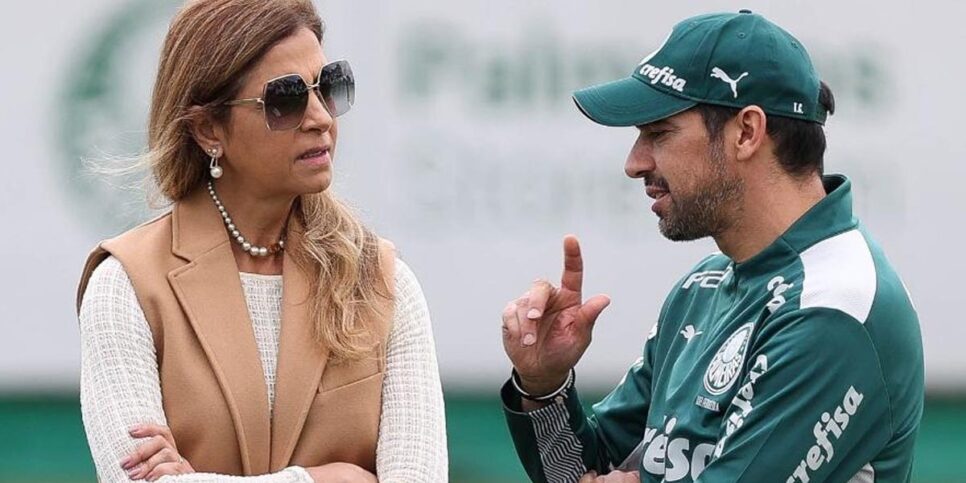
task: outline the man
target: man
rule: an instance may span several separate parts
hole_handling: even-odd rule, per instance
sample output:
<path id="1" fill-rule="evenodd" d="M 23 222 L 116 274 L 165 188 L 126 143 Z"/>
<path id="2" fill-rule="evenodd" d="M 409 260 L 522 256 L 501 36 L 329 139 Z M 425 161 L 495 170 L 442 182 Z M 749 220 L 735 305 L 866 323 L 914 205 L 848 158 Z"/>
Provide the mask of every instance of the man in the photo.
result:
<path id="1" fill-rule="evenodd" d="M 502 393 L 508 425 L 525 469 L 535 482 L 909 482 L 914 444 L 922 412 L 923 358 L 917 314 L 901 281 L 878 246 L 851 213 L 851 182 L 843 176 L 823 176 L 824 120 L 835 109 L 832 94 L 819 79 L 803 46 L 791 35 L 757 14 L 744 10 L 737 14 L 702 15 L 679 23 L 659 50 L 643 59 L 629 78 L 577 91 L 574 98 L 582 113 L 603 126 L 637 126 L 640 132 L 625 164 L 626 175 L 643 181 L 663 235 L 675 241 L 712 237 L 722 252 L 708 256 L 673 287 L 637 361 L 613 392 L 585 413 L 574 387 L 574 367 L 589 344 L 594 322 L 610 300 L 602 294 L 583 301 L 581 290 L 583 264 L 576 237 L 564 239 L 564 270 L 560 288 L 540 280 L 503 312 L 504 347 L 515 368 Z"/>

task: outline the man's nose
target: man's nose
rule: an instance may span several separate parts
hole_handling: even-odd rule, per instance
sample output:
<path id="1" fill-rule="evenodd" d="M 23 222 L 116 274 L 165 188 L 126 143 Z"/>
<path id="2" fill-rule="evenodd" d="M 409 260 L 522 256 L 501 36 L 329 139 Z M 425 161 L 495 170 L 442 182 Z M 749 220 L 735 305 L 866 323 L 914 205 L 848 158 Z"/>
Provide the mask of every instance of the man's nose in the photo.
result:
<path id="1" fill-rule="evenodd" d="M 628 177 L 636 179 L 643 178 L 649 173 L 654 172 L 655 166 L 650 144 L 645 138 L 643 134 L 641 134 L 629 152 L 625 164 L 625 173 Z"/>

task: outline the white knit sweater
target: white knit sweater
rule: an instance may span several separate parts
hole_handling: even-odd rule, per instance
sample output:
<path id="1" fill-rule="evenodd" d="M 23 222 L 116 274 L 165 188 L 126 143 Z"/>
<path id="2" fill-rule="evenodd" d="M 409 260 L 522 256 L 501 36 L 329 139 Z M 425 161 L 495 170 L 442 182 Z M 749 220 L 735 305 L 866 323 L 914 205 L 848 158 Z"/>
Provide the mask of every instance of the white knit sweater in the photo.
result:
<path id="1" fill-rule="evenodd" d="M 85 429 L 99 479 L 104 482 L 131 481 L 118 463 L 121 458 L 131 453 L 141 442 L 128 434 L 128 428 L 139 423 L 167 424 L 162 404 L 157 361 L 151 332 L 129 278 L 118 260 L 110 256 L 92 274 L 83 299 L 80 317 L 82 356 L 81 387 L 81 407 Z M 393 325 L 389 335 L 376 460 L 379 482 L 434 483 L 447 481 L 447 453 L 443 401 L 428 309 L 418 281 L 405 263 L 397 259 L 395 276 L 396 304 Z M 269 402 L 273 406 L 283 277 L 241 273 L 241 279 L 266 380 Z M 314 481 L 303 468 L 293 466 L 273 474 L 245 477 L 201 473 L 165 477 L 158 481 L 181 483 L 210 482 L 273 483 Z"/>

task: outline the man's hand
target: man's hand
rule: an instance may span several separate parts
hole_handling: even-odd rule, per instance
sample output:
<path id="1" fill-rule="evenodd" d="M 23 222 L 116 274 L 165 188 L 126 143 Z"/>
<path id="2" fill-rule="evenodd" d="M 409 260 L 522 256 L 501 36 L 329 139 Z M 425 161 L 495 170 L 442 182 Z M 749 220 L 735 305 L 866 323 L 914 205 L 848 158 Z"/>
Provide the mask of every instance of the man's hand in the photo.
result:
<path id="1" fill-rule="evenodd" d="M 316 483 L 378 483 L 376 476 L 361 467 L 348 463 L 337 462 L 315 467 L 306 468 L 306 470 Z"/>
<path id="2" fill-rule="evenodd" d="M 152 424 L 144 424 L 133 427 L 129 432 L 134 438 L 147 439 L 133 453 L 127 456 L 120 461 L 122 468 L 127 472 L 130 479 L 135 480 L 144 479 L 150 481 L 154 481 L 165 475 L 174 475 L 191 473 L 195 472 L 189 463 L 179 454 L 172 434 L 169 428 L 165 426 Z"/>
<path id="3" fill-rule="evenodd" d="M 636 471 L 630 472 L 613 471 L 603 476 L 597 476 L 596 472 L 590 472 L 586 474 L 580 479 L 578 483 L 641 483 L 639 472 Z"/>
<path id="4" fill-rule="evenodd" d="M 559 289 L 543 279 L 535 281 L 527 293 L 507 305 L 503 313 L 503 337 L 504 349 L 520 377 L 524 390 L 532 394 L 539 395 L 551 392 L 564 383 L 570 370 L 574 367 L 590 343 L 592 328 L 599 315 L 611 300 L 605 295 L 597 295 L 583 302 L 582 295 L 583 263 L 578 240 L 574 235 L 564 237 L 564 268 Z"/>

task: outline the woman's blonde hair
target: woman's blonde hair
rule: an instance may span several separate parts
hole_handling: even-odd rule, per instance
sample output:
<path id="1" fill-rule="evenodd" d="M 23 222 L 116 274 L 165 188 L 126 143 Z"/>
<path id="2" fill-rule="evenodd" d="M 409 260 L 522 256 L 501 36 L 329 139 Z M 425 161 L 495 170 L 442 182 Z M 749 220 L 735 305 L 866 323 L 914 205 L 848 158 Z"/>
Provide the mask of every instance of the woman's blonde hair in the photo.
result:
<path id="1" fill-rule="evenodd" d="M 163 46 L 149 115 L 147 160 L 160 195 L 176 203 L 208 181 L 207 156 L 193 138 L 191 125 L 207 115 L 217 122 L 228 122 L 231 112 L 223 103 L 236 97 L 244 84 L 246 76 L 269 49 L 302 28 L 309 28 L 321 42 L 324 28 L 311 0 L 189 0 L 172 21 Z M 329 349 L 332 356 L 341 359 L 357 359 L 370 349 L 369 331 L 364 322 L 385 316 L 392 294 L 388 291 L 387 277 L 380 268 L 378 238 L 364 226 L 348 208 L 328 192 L 300 196 L 295 203 L 289 223 L 297 235 L 292 237 L 286 247 L 297 263 L 312 275 L 313 313 L 318 341 Z"/>

